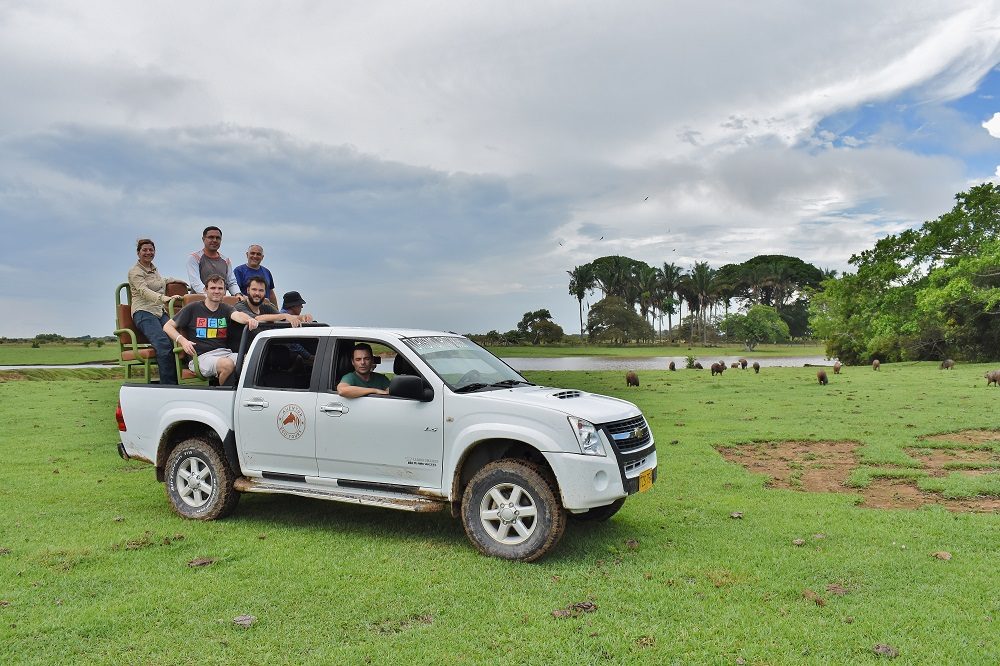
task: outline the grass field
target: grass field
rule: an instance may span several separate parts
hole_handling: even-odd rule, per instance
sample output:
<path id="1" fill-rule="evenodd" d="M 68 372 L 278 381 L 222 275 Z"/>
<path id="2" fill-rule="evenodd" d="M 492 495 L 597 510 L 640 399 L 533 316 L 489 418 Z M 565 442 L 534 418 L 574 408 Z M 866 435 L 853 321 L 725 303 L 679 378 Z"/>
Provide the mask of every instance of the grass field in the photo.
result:
<path id="1" fill-rule="evenodd" d="M 0 346 L 0 365 L 43 365 L 80 364 L 101 361 L 116 361 L 118 357 L 118 348 L 117 343 L 107 343 L 99 349 L 93 342 L 89 347 L 85 347 L 81 344 L 57 344 L 51 343 L 43 344 L 36 348 L 32 348 L 30 343 L 5 343 Z"/>
<path id="2" fill-rule="evenodd" d="M 517 564 L 481 557 L 467 542 L 459 523 L 442 514 L 416 515 L 282 496 L 246 495 L 232 517 L 212 523 L 187 522 L 172 514 L 150 466 L 117 458 L 114 410 L 119 379 L 33 377 L 38 381 L 0 381 L 4 433 L 0 447 L 0 663 L 362 663 L 477 664 L 706 663 L 710 664 L 877 663 L 876 645 L 899 652 L 898 664 L 1000 664 L 1000 513 L 951 511 L 942 503 L 918 509 L 865 509 L 866 489 L 890 477 L 909 478 L 958 501 L 987 501 L 984 490 L 999 494 L 1000 475 L 987 461 L 1000 458 L 996 418 L 1000 389 L 986 387 L 982 366 L 963 366 L 946 373 L 929 364 L 888 364 L 879 372 L 853 367 L 820 387 L 809 368 L 767 368 L 759 374 L 730 370 L 718 377 L 695 371 L 640 373 L 641 388 L 626 390 L 621 372 L 528 372 L 533 381 L 617 395 L 640 404 L 656 433 L 660 478 L 651 491 L 632 498 L 608 524 L 571 524 L 557 551 L 537 564 Z M 822 493 L 766 488 L 766 479 L 724 459 L 716 447 L 749 451 L 763 442 L 802 442 L 820 452 L 823 442 L 857 442 L 849 488 Z M 945 476 L 916 476 L 926 452 L 958 456 Z M 975 437 L 924 440 L 925 435 L 986 429 Z M 961 453 L 979 452 L 986 467 L 964 468 Z M 242 614 L 257 618 L 248 629 L 233 623 Z M 552 613 L 583 602 L 588 604 L 561 618 Z M 189 566 L 197 557 L 213 560 L 205 566 Z M 808 453 L 798 472 L 809 473 Z"/>
<path id="3" fill-rule="evenodd" d="M 764 357 L 793 356 L 823 356 L 825 352 L 822 344 L 805 345 L 759 345 L 751 355 L 741 345 L 727 345 L 712 347 L 694 347 L 690 349 L 686 345 L 638 346 L 614 347 L 593 345 L 571 346 L 528 346 L 490 347 L 491 351 L 501 357 L 547 357 L 601 356 L 626 358 L 694 355 L 702 357 L 742 355 Z M 0 345 L 0 365 L 42 365 L 75 364 L 117 360 L 117 343 L 109 343 L 99 349 L 93 344 L 86 348 L 79 344 L 45 344 L 36 349 L 25 343 L 8 343 Z"/>
<path id="4" fill-rule="evenodd" d="M 628 358 L 695 355 L 699 357 L 736 356 L 778 357 L 783 356 L 825 356 L 825 350 L 823 344 L 811 344 L 807 345 L 758 345 L 751 354 L 741 345 L 723 345 L 711 347 L 696 346 L 689 348 L 685 345 L 628 346 L 618 347 L 590 345 L 572 346 L 552 346 L 548 345 L 524 346 L 489 347 L 490 351 L 500 357 L 546 357 L 604 356 Z"/>

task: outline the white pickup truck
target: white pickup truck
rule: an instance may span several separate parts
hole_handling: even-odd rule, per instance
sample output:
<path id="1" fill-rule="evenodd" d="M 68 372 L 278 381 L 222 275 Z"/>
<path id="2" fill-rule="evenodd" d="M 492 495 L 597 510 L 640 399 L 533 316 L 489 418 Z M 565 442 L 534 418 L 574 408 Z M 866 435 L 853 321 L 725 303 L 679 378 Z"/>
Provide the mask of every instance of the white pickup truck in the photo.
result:
<path id="1" fill-rule="evenodd" d="M 117 409 L 121 457 L 153 463 L 174 510 L 185 518 L 211 520 L 233 511 L 242 492 L 276 493 L 415 511 L 449 510 L 461 518 L 469 540 L 484 554 L 512 560 L 534 561 L 554 549 L 565 528 L 567 517 L 604 521 L 619 510 L 627 496 L 649 489 L 656 478 L 657 459 L 652 433 L 639 408 L 627 401 L 578 391 L 533 385 L 498 358 L 461 335 L 421 330 L 279 325 L 244 335 L 233 387 L 124 384 Z M 352 349 L 363 341 L 393 364 L 389 395 L 347 399 L 335 391 L 340 378 L 352 369 Z"/>

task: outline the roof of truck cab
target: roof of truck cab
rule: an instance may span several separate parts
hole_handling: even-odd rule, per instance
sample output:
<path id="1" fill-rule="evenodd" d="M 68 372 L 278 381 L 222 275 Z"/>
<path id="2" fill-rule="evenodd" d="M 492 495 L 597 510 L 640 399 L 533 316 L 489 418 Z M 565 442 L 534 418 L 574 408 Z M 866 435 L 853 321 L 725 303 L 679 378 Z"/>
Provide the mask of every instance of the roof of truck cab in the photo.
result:
<path id="1" fill-rule="evenodd" d="M 336 326 L 307 326 L 299 328 L 285 328 L 267 329 L 268 335 L 283 336 L 297 336 L 305 334 L 331 335 L 340 337 L 357 338 L 361 339 L 373 336 L 386 335 L 398 338 L 425 337 L 433 336 L 464 337 L 459 334 L 432 330 L 389 327 L 358 327 Z"/>

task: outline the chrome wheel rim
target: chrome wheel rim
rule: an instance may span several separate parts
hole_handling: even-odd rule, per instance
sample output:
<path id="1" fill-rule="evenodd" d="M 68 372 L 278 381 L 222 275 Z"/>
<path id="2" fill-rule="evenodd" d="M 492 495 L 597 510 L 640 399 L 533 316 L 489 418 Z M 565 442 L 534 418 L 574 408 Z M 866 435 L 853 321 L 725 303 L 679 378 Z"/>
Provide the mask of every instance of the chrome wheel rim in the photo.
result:
<path id="1" fill-rule="evenodd" d="M 482 526 L 494 541 L 506 545 L 519 545 L 531 537 L 537 526 L 537 508 L 531 494 L 519 485 L 512 483 L 502 483 L 494 486 L 484 495 L 480 507 L 480 518 Z"/>
<path id="2" fill-rule="evenodd" d="M 212 495 L 214 488 L 214 478 L 208 465 L 198 457 L 188 457 L 181 462 L 175 475 L 176 486 L 178 495 L 187 506 L 194 508 L 201 508 L 208 502 Z"/>

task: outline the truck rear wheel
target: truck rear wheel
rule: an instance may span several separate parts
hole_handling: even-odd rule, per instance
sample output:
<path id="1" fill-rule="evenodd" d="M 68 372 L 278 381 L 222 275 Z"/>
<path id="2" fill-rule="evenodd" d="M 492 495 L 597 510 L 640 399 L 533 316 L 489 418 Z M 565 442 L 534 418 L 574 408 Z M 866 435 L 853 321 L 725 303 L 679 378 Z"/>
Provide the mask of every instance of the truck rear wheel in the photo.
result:
<path id="1" fill-rule="evenodd" d="M 474 475 L 465 490 L 462 503 L 462 521 L 469 540 L 483 554 L 508 560 L 533 561 L 543 557 L 556 546 L 565 529 L 566 515 L 553 482 L 548 479 L 539 466 L 526 461 L 514 459 L 504 459 L 488 463 Z"/>
<path id="2" fill-rule="evenodd" d="M 167 496 L 174 511 L 186 519 L 211 520 L 224 517 L 233 511 L 239 500 L 239 494 L 233 487 L 235 476 L 222 454 L 205 439 L 193 438 L 180 443 L 168 457 L 165 471 Z"/>

